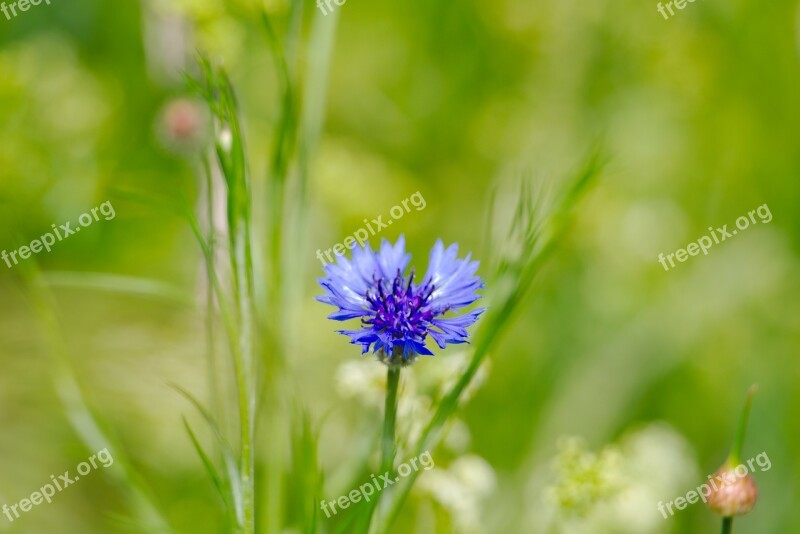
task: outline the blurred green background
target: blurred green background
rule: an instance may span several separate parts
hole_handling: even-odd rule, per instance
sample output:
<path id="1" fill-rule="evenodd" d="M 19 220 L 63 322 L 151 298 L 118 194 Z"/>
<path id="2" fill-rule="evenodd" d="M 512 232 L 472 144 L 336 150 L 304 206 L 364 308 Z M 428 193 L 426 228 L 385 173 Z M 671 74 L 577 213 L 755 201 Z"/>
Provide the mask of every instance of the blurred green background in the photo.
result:
<path id="1" fill-rule="evenodd" d="M 715 532 L 720 520 L 699 503 L 664 521 L 655 507 L 696 487 L 725 460 L 747 386 L 759 384 L 743 456 L 767 452 L 774 467 L 755 474 L 761 497 L 754 512 L 734 522 L 737 532 L 798 532 L 800 521 L 789 512 L 800 496 L 799 360 L 800 140 L 798 3 L 699 0 L 665 21 L 651 1 L 508 0 L 371 2 L 350 0 L 324 20 L 335 32 L 325 95 L 325 125 L 309 168 L 309 235 L 295 252 L 305 273 L 290 354 L 290 375 L 320 434 L 318 446 L 329 501 L 342 493 L 340 469 L 364 450 L 364 428 L 378 428 L 380 411 L 346 397 L 354 379 L 342 365 L 355 360 L 366 373 L 368 365 L 325 318 L 331 310 L 313 301 L 321 271 L 315 251 L 328 248 L 418 190 L 427 202 L 380 234 L 392 240 L 403 233 L 419 267 L 437 236 L 482 259 L 505 238 L 496 232 L 485 242 L 488 193 L 498 190 L 496 214 L 512 210 L 518 177 L 554 184 L 577 167 L 589 149 L 601 139 L 611 162 L 579 206 L 575 222 L 535 284 L 532 297 L 493 353 L 485 381 L 463 410 L 459 450 L 430 473 L 452 473 L 451 479 L 422 481 L 395 530 L 404 532 Z M 179 71 L 191 68 L 196 49 L 225 64 L 239 93 L 253 175 L 264 175 L 280 106 L 275 70 L 253 0 L 51 1 L 0 24 L 0 249 L 12 250 L 109 199 L 117 217 L 95 224 L 35 258 L 43 271 L 119 274 L 158 280 L 186 295 L 184 301 L 57 284 L 52 289 L 68 352 L 90 402 L 115 431 L 171 524 L 180 532 L 220 532 L 218 503 L 180 421 L 192 408 L 167 384 L 173 381 L 205 399 L 203 259 L 187 225 L 170 210 L 133 200 L 129 192 L 147 193 L 173 208 L 199 200 L 197 170 L 164 139 L 164 108 L 187 93 Z M 0 423 L 0 502 L 12 504 L 90 455 L 68 422 L 53 385 L 51 352 L 19 273 L 0 263 Z M 124 490 L 101 470 L 11 524 L 0 515 L 0 529 L 12 532 L 123 532 Z M 587 451 L 622 451 L 607 469 L 621 472 L 623 489 L 577 512 L 552 500 L 560 473 L 553 463 L 566 437 L 579 437 Z M 656 259 L 767 203 L 773 218 L 666 272 Z M 287 26 L 288 6 L 277 0 L 262 4 L 279 28 Z M 311 26 L 305 21 L 298 56 L 305 69 Z M 424 359 L 410 371 L 419 380 L 439 363 Z M 476 461 L 462 480 L 453 464 L 465 455 Z M 255 194 L 255 218 L 265 218 L 265 196 Z M 309 0 L 304 16 L 322 18 Z"/>

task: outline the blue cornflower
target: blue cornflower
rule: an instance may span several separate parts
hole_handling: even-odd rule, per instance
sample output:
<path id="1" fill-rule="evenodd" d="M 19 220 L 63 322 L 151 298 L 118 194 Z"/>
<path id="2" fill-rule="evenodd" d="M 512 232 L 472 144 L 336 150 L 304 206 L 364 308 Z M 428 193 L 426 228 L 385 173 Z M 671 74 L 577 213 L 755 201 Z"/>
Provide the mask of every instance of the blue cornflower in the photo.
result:
<path id="1" fill-rule="evenodd" d="M 382 361 L 393 364 L 409 364 L 418 355 L 434 355 L 424 344 L 429 335 L 442 350 L 448 344 L 466 343 L 469 335 L 465 329 L 474 323 L 485 308 L 476 309 L 464 315 L 445 317 L 447 313 L 465 308 L 480 298 L 476 291 L 484 287 L 481 277 L 475 275 L 478 265 L 477 261 L 470 262 L 470 254 L 464 259 L 457 259 L 458 244 L 454 244 L 445 249 L 441 240 L 437 240 L 431 252 L 427 273 L 419 284 L 415 283 L 415 273 L 405 274 L 411 255 L 405 252 L 405 241 L 402 234 L 394 246 L 384 239 L 378 252 L 373 252 L 368 243 L 365 248 L 355 247 L 351 261 L 341 256 L 336 264 L 325 265 L 326 276 L 318 281 L 327 293 L 317 297 L 318 301 L 338 307 L 338 311 L 331 314 L 328 318 L 342 321 L 360 317 L 362 329 L 356 330 L 338 330 L 351 338 L 351 344 L 361 344 L 363 354 L 372 349 Z"/>

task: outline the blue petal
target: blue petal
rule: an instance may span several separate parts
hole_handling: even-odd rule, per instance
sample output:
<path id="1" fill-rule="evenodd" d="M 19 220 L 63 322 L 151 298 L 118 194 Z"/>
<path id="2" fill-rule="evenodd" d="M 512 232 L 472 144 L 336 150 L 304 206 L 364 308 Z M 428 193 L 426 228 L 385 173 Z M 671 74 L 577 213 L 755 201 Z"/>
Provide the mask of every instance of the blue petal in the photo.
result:
<path id="1" fill-rule="evenodd" d="M 372 343 L 378 340 L 378 338 L 376 334 L 370 330 L 356 330 L 352 331 L 344 330 L 339 330 L 338 333 L 349 336 L 351 339 L 350 344 L 362 344 L 362 355 L 368 352 Z"/>
<path id="2" fill-rule="evenodd" d="M 456 344 L 466 342 L 469 336 L 466 328 L 475 323 L 480 315 L 487 309 L 485 308 L 479 308 L 464 315 L 450 318 L 434 319 L 430 323 L 441 331 L 441 333 L 429 329 L 429 333 L 441 348 L 444 348 L 443 342 Z"/>
<path id="3" fill-rule="evenodd" d="M 382 240 L 380 253 L 377 256 L 377 261 L 381 268 L 384 279 L 390 279 L 396 276 L 398 272 L 404 273 L 412 255 L 405 253 L 405 242 L 404 235 L 401 234 L 393 247 L 385 238 Z"/>
<path id="4" fill-rule="evenodd" d="M 428 269 L 423 282 L 432 284 L 434 288 L 429 305 L 432 309 L 456 309 L 470 305 L 481 297 L 475 292 L 484 287 L 480 277 L 475 275 L 479 262 L 470 262 L 470 254 L 464 259 L 457 259 L 458 245 L 454 244 L 445 249 L 441 240 L 437 240 L 431 252 Z"/>
<path id="5" fill-rule="evenodd" d="M 405 359 L 407 360 L 409 356 L 413 354 L 426 355 L 433 356 L 434 354 L 422 343 L 412 340 L 406 340 L 404 344 L 403 353 Z"/>

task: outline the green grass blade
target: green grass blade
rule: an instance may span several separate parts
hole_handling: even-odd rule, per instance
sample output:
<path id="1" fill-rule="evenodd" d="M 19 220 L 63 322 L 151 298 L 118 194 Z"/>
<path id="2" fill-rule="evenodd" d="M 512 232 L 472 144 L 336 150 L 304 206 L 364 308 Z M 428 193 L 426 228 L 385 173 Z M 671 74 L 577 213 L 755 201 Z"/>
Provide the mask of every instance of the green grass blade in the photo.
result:
<path id="1" fill-rule="evenodd" d="M 50 271 L 42 274 L 43 282 L 52 287 L 87 289 L 130 295 L 143 298 L 156 299 L 187 306 L 194 305 L 194 298 L 191 293 L 182 288 L 162 281 L 144 278 L 103 273 L 68 271 Z"/>
<path id="2" fill-rule="evenodd" d="M 238 525 L 242 525 L 244 520 L 243 505 L 243 494 L 239 472 L 239 468 L 231 446 L 225 438 L 223 434 L 210 412 L 190 393 L 176 384 L 170 383 L 169 385 L 185 398 L 196 408 L 208 425 L 217 439 L 224 464 L 226 468 L 227 478 Z"/>
<path id="3" fill-rule="evenodd" d="M 216 469 L 213 463 L 203 449 L 196 435 L 193 431 L 187 419 L 184 416 L 183 423 L 188 435 L 212 482 L 223 502 L 227 502 L 227 495 L 225 486 Z"/>

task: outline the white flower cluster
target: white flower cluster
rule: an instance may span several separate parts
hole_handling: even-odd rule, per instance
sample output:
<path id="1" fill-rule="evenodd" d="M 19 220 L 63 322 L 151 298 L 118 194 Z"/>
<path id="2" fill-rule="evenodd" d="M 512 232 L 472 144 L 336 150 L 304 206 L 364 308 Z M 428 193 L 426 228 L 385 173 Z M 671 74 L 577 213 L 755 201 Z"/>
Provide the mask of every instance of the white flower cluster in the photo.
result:
<path id="1" fill-rule="evenodd" d="M 434 457 L 448 457 L 454 459 L 446 466 L 437 460 L 436 469 L 421 473 L 412 493 L 423 502 L 436 502 L 438 510 L 444 510 L 450 518 L 455 532 L 464 533 L 485 532 L 480 519 L 482 504 L 496 486 L 494 470 L 482 457 L 467 453 L 471 440 L 469 428 L 461 419 L 455 418 L 448 423 L 439 448 L 440 454 L 434 453 Z M 424 359 L 424 372 L 417 373 L 409 372 L 403 373 L 398 400 L 397 425 L 398 459 L 413 455 L 412 448 L 418 441 L 426 425 L 432 416 L 435 404 L 456 382 L 469 363 L 467 352 L 453 352 L 441 357 Z M 347 361 L 337 371 L 337 390 L 342 397 L 355 399 L 362 404 L 380 411 L 383 407 L 386 384 L 386 367 L 371 360 Z M 483 383 L 488 373 L 487 362 L 480 369 L 462 396 L 461 403 L 466 402 Z"/>
<path id="2" fill-rule="evenodd" d="M 653 509 L 661 496 L 674 494 L 697 477 L 699 472 L 693 451 L 683 436 L 665 424 L 652 424 L 642 429 L 628 434 L 617 443 L 608 445 L 598 453 L 591 452 L 582 441 L 574 438 L 562 440 L 560 450 L 554 461 L 551 482 L 538 502 L 530 511 L 528 522 L 534 531 L 586 534 L 601 532 L 644 534 L 670 531 L 669 527 Z"/>

